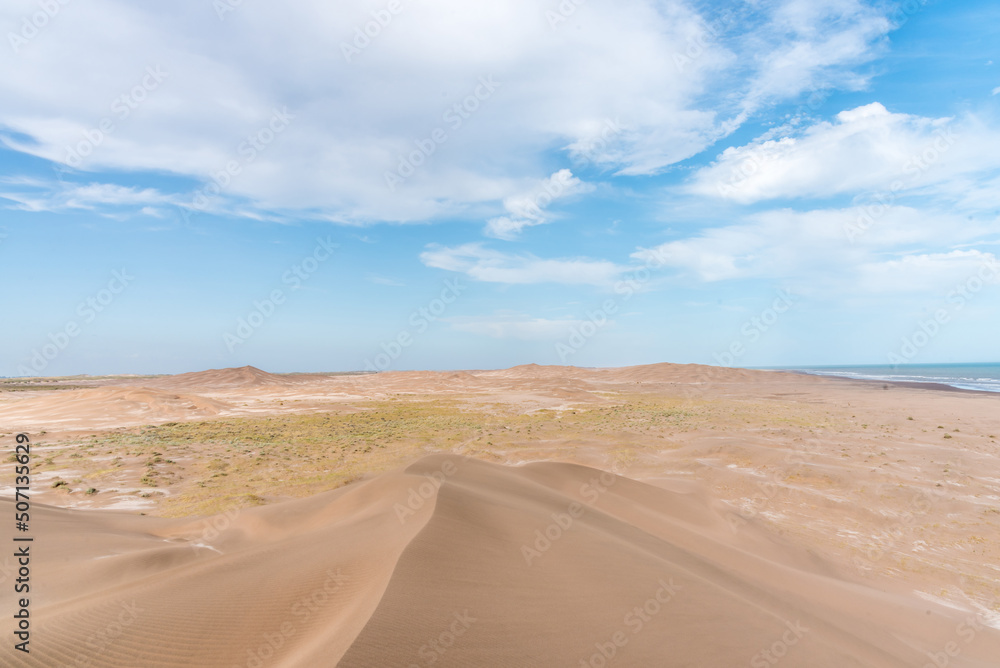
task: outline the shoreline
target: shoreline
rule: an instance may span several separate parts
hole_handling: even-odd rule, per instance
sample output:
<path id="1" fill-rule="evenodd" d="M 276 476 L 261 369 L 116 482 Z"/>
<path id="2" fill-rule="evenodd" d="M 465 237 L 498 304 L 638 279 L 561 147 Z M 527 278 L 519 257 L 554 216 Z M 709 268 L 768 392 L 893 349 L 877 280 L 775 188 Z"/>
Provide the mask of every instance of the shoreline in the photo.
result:
<path id="1" fill-rule="evenodd" d="M 1000 390 L 996 391 L 964 388 L 941 382 L 929 381 L 909 381 L 887 380 L 872 378 L 856 378 L 848 376 L 793 369 L 759 369 L 761 370 L 776 371 L 800 375 L 836 379 L 868 384 L 880 384 L 901 388 L 931 390 L 933 391 L 991 395 L 1000 396 Z"/>

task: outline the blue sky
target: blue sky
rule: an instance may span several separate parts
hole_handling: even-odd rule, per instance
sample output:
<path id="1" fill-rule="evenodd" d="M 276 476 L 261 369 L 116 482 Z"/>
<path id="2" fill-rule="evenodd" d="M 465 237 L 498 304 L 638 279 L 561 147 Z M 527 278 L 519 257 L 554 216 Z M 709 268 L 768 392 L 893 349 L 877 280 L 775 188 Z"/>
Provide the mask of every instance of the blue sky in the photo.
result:
<path id="1" fill-rule="evenodd" d="M 82 3 L 11 0 L 0 11 L 6 43 L 0 50 L 0 311 L 0 375 L 167 373 L 250 364 L 274 371 L 494 368 L 529 362 L 600 366 L 669 362 L 754 366 L 998 361 L 1000 205 L 1000 6 L 990 2 L 791 0 L 715 3 L 594 0 L 412 3 L 405 1 L 178 2 L 150 7 L 110 0 Z"/>

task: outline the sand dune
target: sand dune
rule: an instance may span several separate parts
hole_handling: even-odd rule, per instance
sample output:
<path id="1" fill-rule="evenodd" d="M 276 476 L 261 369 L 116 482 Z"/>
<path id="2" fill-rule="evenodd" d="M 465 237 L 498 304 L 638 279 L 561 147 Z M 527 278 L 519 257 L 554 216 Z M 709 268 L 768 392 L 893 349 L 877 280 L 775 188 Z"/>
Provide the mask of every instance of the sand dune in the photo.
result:
<path id="1" fill-rule="evenodd" d="M 252 366 L 246 366 L 238 368 L 216 369 L 134 381 L 145 386 L 178 391 L 183 390 L 191 390 L 206 391 L 264 387 L 285 387 L 299 384 L 295 378 L 268 373 Z"/>
<path id="2" fill-rule="evenodd" d="M 921 666 L 951 641 L 962 645 L 950 666 L 995 666 L 1000 652 L 1000 633 L 981 627 L 968 644 L 956 633 L 967 615 L 899 591 L 881 590 L 852 581 L 820 556 L 792 546 L 753 524 L 734 534 L 717 502 L 699 486 L 686 481 L 659 488 L 573 464 L 543 463 L 511 468 L 451 455 L 433 455 L 399 471 L 314 497 L 196 521 L 38 507 L 34 571 L 43 586 L 33 593 L 32 659 L 12 650 L 7 642 L 0 649 L 4 665 L 187 666 L 697 666 L 889 666 Z"/>
<path id="3" fill-rule="evenodd" d="M 65 391 L 35 393 L 24 398 L 10 401 L 0 404 L 0 424 L 16 425 L 21 430 L 36 427 L 47 429 L 58 427 L 78 428 L 82 425 L 92 428 L 103 428 L 157 421 L 198 419 L 217 415 L 226 409 L 226 404 L 217 400 L 190 393 L 184 394 L 141 387 L 99 387 Z"/>
<path id="4" fill-rule="evenodd" d="M 597 374 L 606 379 L 613 379 L 625 382 L 637 382 L 734 383 L 773 378 L 774 372 L 743 369 L 736 369 L 693 364 L 680 365 L 665 363 L 595 370 Z"/>
<path id="5" fill-rule="evenodd" d="M 32 655 L 0 645 L 0 666 L 418 666 L 937 666 L 998 666 L 1000 483 L 998 397 L 779 373 L 675 364 L 606 369 L 526 365 L 507 370 L 280 376 L 249 367 L 154 378 L 73 378 L 72 388 L 0 392 L 0 443 L 22 430 L 33 433 Z M 0 608 L 13 610 L 13 558 L 0 556 Z M 177 515 L 242 507 L 204 520 L 138 516 L 137 511 Z M 12 513 L 8 486 L 0 510 Z"/>

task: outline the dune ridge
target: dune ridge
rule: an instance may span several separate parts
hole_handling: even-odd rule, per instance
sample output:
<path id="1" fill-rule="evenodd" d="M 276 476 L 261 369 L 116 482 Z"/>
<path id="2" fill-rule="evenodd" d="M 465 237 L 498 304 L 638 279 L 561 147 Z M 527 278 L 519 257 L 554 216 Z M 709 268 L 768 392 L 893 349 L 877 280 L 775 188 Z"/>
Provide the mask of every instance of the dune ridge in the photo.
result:
<path id="1" fill-rule="evenodd" d="M 249 365 L 237 368 L 216 369 L 138 380 L 133 382 L 146 386 L 174 390 L 217 390 L 243 388 L 292 386 L 298 384 L 294 378 L 270 373 Z"/>
<path id="2" fill-rule="evenodd" d="M 38 593 L 34 593 L 32 655 L 57 662 L 42 663 L 2 646 L 3 665 L 195 666 L 599 666 L 768 666 L 779 651 L 782 666 L 922 666 L 932 653 L 954 639 L 963 614 L 898 590 L 880 589 L 852 580 L 820 556 L 792 546 L 751 521 L 737 533 L 731 530 L 721 506 L 700 486 L 684 480 L 660 488 L 576 464 L 541 463 L 509 467 L 454 455 L 431 455 L 397 471 L 312 497 L 199 520 L 170 520 L 111 512 L 84 512 L 48 507 L 36 508 Z M 1000 653 L 1000 633 L 984 628 L 949 666 L 988 667 Z"/>
<path id="3" fill-rule="evenodd" d="M 580 666 L 992 666 L 999 655 L 1000 581 L 996 577 L 998 396 L 773 372 L 658 364 L 614 370 L 528 365 L 505 370 L 282 376 L 247 367 L 162 377 L 73 379 L 0 392 L 0 442 L 33 431 L 33 657 L 0 647 L 0 665 L 25 666 Z M 228 509 L 223 515 L 178 519 L 137 516 L 138 511 L 174 516 Z M 0 556 L 0 580 L 8 584 L 14 560 Z M 10 510 L 13 487 L 0 488 L 0 508 Z M 0 603 L 14 607 L 9 586 L 3 586 Z"/>

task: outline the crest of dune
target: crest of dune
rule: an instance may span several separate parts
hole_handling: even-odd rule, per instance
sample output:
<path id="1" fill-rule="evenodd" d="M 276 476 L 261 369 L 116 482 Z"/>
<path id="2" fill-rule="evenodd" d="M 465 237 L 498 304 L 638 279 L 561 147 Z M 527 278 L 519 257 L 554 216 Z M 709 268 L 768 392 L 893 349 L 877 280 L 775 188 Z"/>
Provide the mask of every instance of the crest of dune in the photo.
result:
<path id="1" fill-rule="evenodd" d="M 2 645 L 3 666 L 43 666 L 32 658 L 44 655 L 56 665 L 72 665 L 81 656 L 107 667 L 239 666 L 252 665 L 297 666 L 579 666 L 611 655 L 619 666 L 715 666 L 768 665 L 761 651 L 785 653 L 783 667 L 923 666 L 929 649 L 946 645 L 961 620 L 959 613 L 904 594 L 849 580 L 820 556 L 792 546 L 752 523 L 733 533 L 713 497 L 697 484 L 678 481 L 659 488 L 575 464 L 545 463 L 508 467 L 452 455 L 431 455 L 404 469 L 312 497 L 198 520 L 169 520 L 110 512 L 85 514 L 51 507 L 37 507 L 37 570 L 47 582 L 31 602 L 36 633 L 30 658 Z M 1000 653 L 996 633 L 952 659 L 952 666 L 988 666 Z M 100 655 L 88 648 L 97 638 Z"/>

